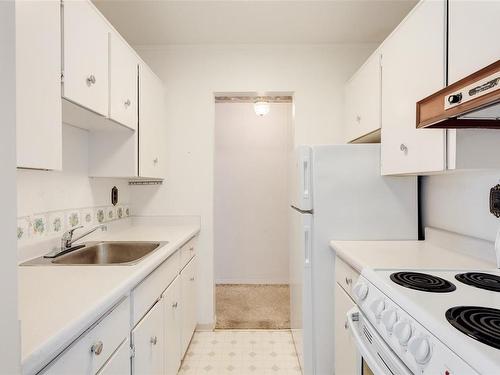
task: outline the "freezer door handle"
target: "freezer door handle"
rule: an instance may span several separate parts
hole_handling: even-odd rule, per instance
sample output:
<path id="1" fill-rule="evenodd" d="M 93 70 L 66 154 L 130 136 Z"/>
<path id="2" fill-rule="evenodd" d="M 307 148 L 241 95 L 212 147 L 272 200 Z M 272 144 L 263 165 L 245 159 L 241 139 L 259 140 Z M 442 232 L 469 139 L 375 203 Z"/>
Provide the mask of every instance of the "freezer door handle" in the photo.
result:
<path id="1" fill-rule="evenodd" d="M 311 231 L 309 226 L 305 226 L 304 229 L 304 263 L 305 267 L 310 267 L 311 263 Z"/>

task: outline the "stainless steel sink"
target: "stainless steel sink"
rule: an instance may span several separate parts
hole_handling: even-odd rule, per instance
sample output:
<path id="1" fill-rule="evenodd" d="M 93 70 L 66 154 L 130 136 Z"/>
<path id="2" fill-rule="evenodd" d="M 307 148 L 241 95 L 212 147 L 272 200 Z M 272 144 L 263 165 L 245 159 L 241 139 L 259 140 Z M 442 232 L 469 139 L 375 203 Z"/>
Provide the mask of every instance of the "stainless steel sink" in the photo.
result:
<path id="1" fill-rule="evenodd" d="M 88 243 L 82 248 L 70 252 L 52 259 L 47 259 L 42 257 L 31 260 L 20 265 L 48 265 L 52 264 L 57 265 L 130 265 L 135 264 L 167 243 L 168 242 L 134 242 L 105 241 L 94 243 Z"/>

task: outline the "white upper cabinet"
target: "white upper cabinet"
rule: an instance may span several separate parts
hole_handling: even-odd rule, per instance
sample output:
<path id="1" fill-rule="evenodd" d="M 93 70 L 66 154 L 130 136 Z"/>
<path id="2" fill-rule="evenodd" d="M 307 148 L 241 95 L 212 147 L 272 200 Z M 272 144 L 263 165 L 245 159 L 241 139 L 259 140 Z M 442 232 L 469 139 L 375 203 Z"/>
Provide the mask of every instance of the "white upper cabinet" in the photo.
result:
<path id="1" fill-rule="evenodd" d="M 469 1 L 449 0 L 448 73 L 448 83 L 450 84 L 500 59 L 500 43 L 498 39 L 500 34 L 500 1 Z"/>
<path id="2" fill-rule="evenodd" d="M 110 29 L 105 21 L 95 8 L 90 1 L 81 1 L 64 1 L 63 24 L 63 70 L 64 74 L 63 89 L 63 97 L 70 101 L 97 113 L 103 116 L 108 116 L 109 86 L 108 46 Z"/>
<path id="3" fill-rule="evenodd" d="M 381 112 L 381 83 L 380 54 L 378 50 L 372 54 L 362 67 L 358 71 L 348 82 L 345 89 L 346 111 L 345 115 L 346 133 L 347 142 L 366 142 L 380 137 L 379 131 L 381 126 L 381 120 L 380 116 Z"/>
<path id="4" fill-rule="evenodd" d="M 383 175 L 400 174 L 416 174 L 442 171 L 446 169 L 446 131 L 441 129 L 416 129 L 416 102 L 444 87 L 445 81 L 445 10 L 446 2 L 443 0 L 421 1 L 384 43 L 382 47 L 382 107 L 381 166 Z"/>
<path id="5" fill-rule="evenodd" d="M 125 43 L 121 37 L 115 33 L 111 33 L 110 40 L 110 108 L 109 117 L 113 120 L 132 129 L 136 129 L 138 121 L 138 59 L 129 45 Z"/>
<path id="6" fill-rule="evenodd" d="M 60 84 L 61 80 L 61 34 L 60 5 L 59 1 L 50 1 L 28 2 L 18 1 L 16 5 L 16 98 L 17 112 L 16 116 L 17 146 L 17 167 L 28 168 L 58 170 L 62 169 L 62 121 Z"/>
<path id="7" fill-rule="evenodd" d="M 140 64 L 139 71 L 139 176 L 153 178 L 164 178 L 165 174 L 165 150 L 166 138 L 165 105 L 164 86 L 160 79 L 144 64 Z"/>

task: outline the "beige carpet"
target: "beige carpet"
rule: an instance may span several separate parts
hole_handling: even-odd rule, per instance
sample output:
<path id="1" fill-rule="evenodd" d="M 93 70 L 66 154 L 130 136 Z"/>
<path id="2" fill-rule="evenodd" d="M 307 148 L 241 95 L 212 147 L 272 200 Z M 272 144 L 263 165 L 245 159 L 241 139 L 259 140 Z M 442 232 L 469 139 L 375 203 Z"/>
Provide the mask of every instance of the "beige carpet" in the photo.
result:
<path id="1" fill-rule="evenodd" d="M 236 284 L 218 284 L 216 287 L 216 314 L 217 318 L 216 329 L 290 329 L 290 293 L 288 285 Z"/>

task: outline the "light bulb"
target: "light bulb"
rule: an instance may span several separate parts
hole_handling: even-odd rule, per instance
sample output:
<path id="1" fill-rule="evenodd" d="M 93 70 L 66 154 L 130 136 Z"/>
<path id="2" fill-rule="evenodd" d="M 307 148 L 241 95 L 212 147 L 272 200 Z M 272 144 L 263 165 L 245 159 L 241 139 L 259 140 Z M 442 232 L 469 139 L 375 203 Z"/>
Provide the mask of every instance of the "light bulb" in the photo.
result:
<path id="1" fill-rule="evenodd" d="M 270 109 L 270 106 L 268 102 L 264 101 L 258 101 L 254 103 L 254 108 L 255 112 L 257 115 L 262 117 L 269 113 Z"/>

